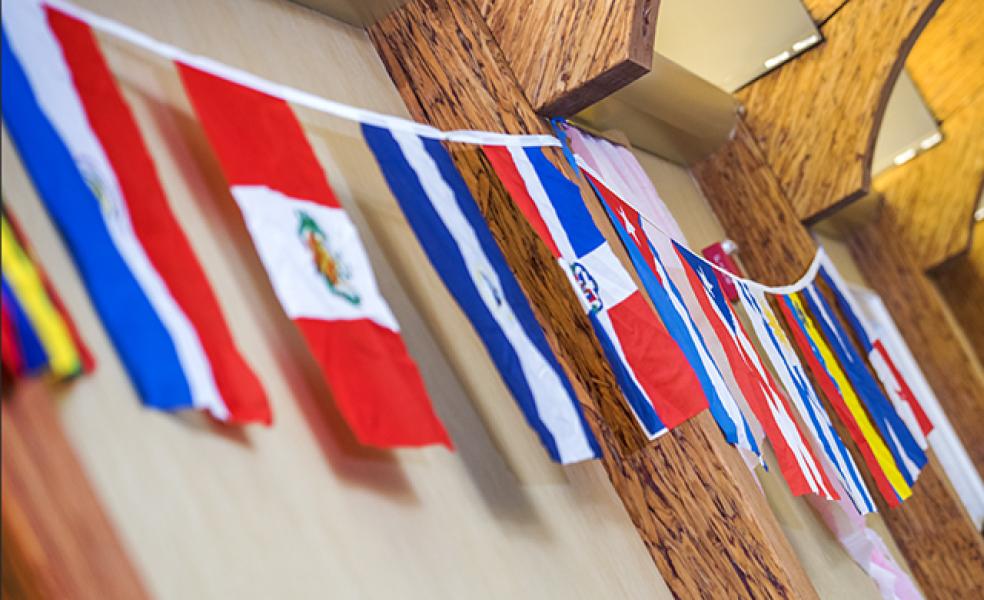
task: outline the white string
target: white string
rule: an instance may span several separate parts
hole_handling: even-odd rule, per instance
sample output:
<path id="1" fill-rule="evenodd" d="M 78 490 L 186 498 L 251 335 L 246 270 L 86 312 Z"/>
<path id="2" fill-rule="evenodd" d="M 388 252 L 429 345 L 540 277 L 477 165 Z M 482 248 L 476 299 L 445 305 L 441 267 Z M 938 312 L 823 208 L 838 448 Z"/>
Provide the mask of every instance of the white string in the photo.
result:
<path id="1" fill-rule="evenodd" d="M 117 21 L 101 16 L 64 0 L 44 0 L 44 3 L 88 24 L 94 30 L 118 38 L 152 53 L 187 65 L 208 73 L 298 105 L 341 118 L 385 128 L 411 132 L 419 136 L 444 141 L 486 145 L 537 147 L 561 145 L 559 140 L 551 135 L 520 135 L 468 130 L 443 131 L 428 125 L 343 104 L 288 86 L 276 83 L 247 72 L 203 56 L 192 54 L 172 45 L 162 42 Z"/>
<path id="2" fill-rule="evenodd" d="M 419 136 L 443 141 L 485 145 L 532 147 L 562 147 L 561 141 L 553 135 L 520 135 L 470 130 L 442 131 L 432 126 L 389 115 L 355 107 L 331 100 L 288 86 L 277 83 L 206 57 L 190 53 L 170 44 L 155 39 L 135 29 L 77 6 L 65 0 L 43 0 L 44 3 L 88 24 L 92 29 L 120 39 L 152 53 L 298 105 L 341 118 L 389 129 L 407 131 Z M 696 257 L 731 279 L 772 294 L 789 294 L 802 290 L 814 280 L 824 254 L 823 249 L 819 248 L 806 273 L 794 283 L 784 286 L 767 286 L 736 275 L 708 260 L 676 240 Z M 672 236 L 640 212 L 638 208 L 627 202 L 657 231 L 672 240 Z M 602 178 L 577 157 L 578 166 L 603 183 Z"/>

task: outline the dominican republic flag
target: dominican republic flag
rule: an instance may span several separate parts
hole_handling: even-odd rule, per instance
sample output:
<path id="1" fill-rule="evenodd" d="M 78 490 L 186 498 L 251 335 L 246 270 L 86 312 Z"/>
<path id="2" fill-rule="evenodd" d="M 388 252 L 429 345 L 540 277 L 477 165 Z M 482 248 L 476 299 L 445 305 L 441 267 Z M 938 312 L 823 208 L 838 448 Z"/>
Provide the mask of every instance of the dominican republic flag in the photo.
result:
<path id="1" fill-rule="evenodd" d="M 913 485 L 920 471 L 927 461 L 927 457 L 868 369 L 840 322 L 834 315 L 827 301 L 819 292 L 814 284 L 809 284 L 801 295 L 815 318 L 824 338 L 828 342 L 847 377 L 847 381 L 864 404 L 880 432 L 908 484 Z"/>
<path id="2" fill-rule="evenodd" d="M 371 265 L 355 227 L 336 198 L 294 112 L 285 101 L 180 63 L 176 65 L 187 93 L 219 161 L 276 294 L 285 311 L 300 330 L 330 386 L 336 404 L 360 443 L 381 447 L 416 446 L 441 443 L 451 448 L 451 441 L 432 408 L 423 381 L 399 334 L 399 325 L 377 287 Z"/>
<path id="3" fill-rule="evenodd" d="M 712 357 L 701 333 L 686 306 L 680 291 L 669 275 L 664 260 L 679 261 L 675 253 L 660 253 L 652 240 L 643 228 L 643 222 L 640 213 L 603 182 L 583 164 L 578 165 L 596 191 L 612 224 L 616 230 L 645 288 L 668 331 L 679 346 L 697 377 L 713 416 L 728 442 L 760 459 L 761 454 L 753 433 L 735 398 L 725 382 L 721 370 Z"/>
<path id="4" fill-rule="evenodd" d="M 794 495 L 812 493 L 834 500 L 839 498 L 824 469 L 822 463 L 818 460 L 791 413 L 786 399 L 779 391 L 775 381 L 762 364 L 740 321 L 728 301 L 713 268 L 705 261 L 675 241 L 674 248 L 686 272 L 689 287 L 699 303 L 701 312 L 706 316 L 715 338 L 722 348 L 739 390 L 762 425 L 774 449 L 782 473 Z"/>
<path id="5" fill-rule="evenodd" d="M 928 446 L 927 437 L 933 429 L 933 425 L 904 377 L 882 342 L 875 336 L 863 313 L 852 297 L 847 285 L 828 256 L 822 255 L 819 275 L 833 294 L 837 304 L 864 350 L 871 365 L 888 394 L 899 415 L 905 423 L 918 444 L 924 451 Z"/>
<path id="6" fill-rule="evenodd" d="M 680 349 L 656 315 L 593 221 L 576 184 L 567 179 L 546 157 L 541 148 L 485 146 L 484 151 L 513 200 L 566 272 L 581 300 L 626 399 L 647 435 L 652 439 L 708 407 L 697 378 Z"/>
<path id="7" fill-rule="evenodd" d="M 761 289 L 753 288 L 745 281 L 737 281 L 740 300 L 761 346 L 812 437 L 812 441 L 835 469 L 839 481 L 860 513 L 865 514 L 877 510 L 858 468 L 833 425 L 819 397 L 810 382 L 806 372 L 795 351 Z M 836 402 L 831 399 L 840 416 L 844 418 Z M 808 361 L 812 361 L 812 353 L 805 352 Z M 791 325 L 794 336 L 798 335 L 797 329 Z M 871 467 L 872 462 L 867 462 L 869 454 L 865 454 L 867 464 Z M 815 377 L 818 372 L 810 364 Z M 831 397 L 824 386 L 825 396 Z"/>
<path id="8" fill-rule="evenodd" d="M 777 303 L 801 353 L 805 358 L 815 380 L 848 430 L 859 449 L 875 480 L 879 490 L 891 507 L 897 506 L 900 502 L 911 495 L 911 489 L 899 468 L 894 457 L 873 423 L 825 339 L 805 310 L 798 295 L 778 296 Z"/>
<path id="9" fill-rule="evenodd" d="M 147 405 L 162 409 L 201 408 L 224 421 L 271 423 L 271 414 L 262 386 L 238 352 L 212 290 L 167 201 L 154 166 L 130 110 L 116 84 L 88 26 L 36 0 L 3 1 L 2 106 L 4 120 L 34 185 L 73 257 L 97 311 L 137 391 Z"/>
<path id="10" fill-rule="evenodd" d="M 552 352 L 527 300 L 504 258 L 466 185 L 440 142 L 403 129 L 390 129 L 362 123 L 363 134 L 405 216 L 433 266 L 481 338 L 506 385 L 553 460 L 566 464 L 599 457 L 599 447 L 586 422 L 572 387 Z"/>

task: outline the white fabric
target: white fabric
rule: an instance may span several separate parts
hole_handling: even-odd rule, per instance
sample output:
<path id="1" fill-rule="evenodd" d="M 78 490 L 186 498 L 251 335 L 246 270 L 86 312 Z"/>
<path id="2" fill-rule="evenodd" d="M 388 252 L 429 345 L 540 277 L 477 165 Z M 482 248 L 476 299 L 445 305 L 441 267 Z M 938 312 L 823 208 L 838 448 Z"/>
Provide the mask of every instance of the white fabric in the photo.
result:
<path id="1" fill-rule="evenodd" d="M 378 289 L 371 265 L 354 226 L 343 209 L 326 207 L 309 201 L 292 198 L 265 186 L 232 186 L 232 193 L 239 206 L 258 253 L 276 293 L 287 315 L 293 319 L 347 320 L 368 319 L 394 332 L 399 332 L 398 323 Z M 332 290 L 316 267 L 312 252 L 299 232 L 301 214 L 307 215 L 316 222 L 326 237 L 323 244 L 342 272 L 342 279 L 358 296 L 358 302 L 354 303 Z"/>
<path id="2" fill-rule="evenodd" d="M 194 407 L 208 409 L 219 420 L 228 419 L 228 411 L 219 394 L 210 365 L 197 333 L 147 256 L 134 231 L 117 177 L 97 136 L 90 126 L 81 100 L 75 88 L 60 45 L 48 25 L 40 0 L 7 0 L 2 3 L 3 30 L 9 44 L 18 57 L 41 108 L 65 145 L 102 206 L 102 213 L 112 240 L 173 341 L 178 359 L 189 385 Z"/>

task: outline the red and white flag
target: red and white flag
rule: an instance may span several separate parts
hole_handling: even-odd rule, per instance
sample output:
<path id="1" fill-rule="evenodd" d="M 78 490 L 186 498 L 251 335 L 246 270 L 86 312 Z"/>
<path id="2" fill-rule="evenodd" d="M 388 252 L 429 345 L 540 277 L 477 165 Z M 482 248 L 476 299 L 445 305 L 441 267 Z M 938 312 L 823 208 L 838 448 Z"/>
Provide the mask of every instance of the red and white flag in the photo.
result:
<path id="1" fill-rule="evenodd" d="M 335 402 L 360 442 L 378 447 L 415 446 L 439 443 L 451 447 L 450 439 L 434 412 L 417 368 L 404 346 L 397 321 L 377 287 L 372 268 L 356 230 L 334 194 L 293 111 L 285 101 L 182 64 L 177 64 L 184 86 L 218 158 L 275 291 L 286 313 L 300 330 L 332 390 Z"/>

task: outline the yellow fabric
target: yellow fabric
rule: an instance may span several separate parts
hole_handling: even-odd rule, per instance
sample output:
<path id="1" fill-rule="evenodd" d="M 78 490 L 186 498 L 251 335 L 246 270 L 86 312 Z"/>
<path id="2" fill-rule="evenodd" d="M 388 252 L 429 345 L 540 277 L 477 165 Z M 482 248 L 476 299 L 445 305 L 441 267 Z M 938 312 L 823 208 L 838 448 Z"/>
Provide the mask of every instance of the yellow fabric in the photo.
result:
<path id="1" fill-rule="evenodd" d="M 802 318 L 807 334 L 819 350 L 825 367 L 836 383 L 846 404 L 889 482 L 902 500 L 911 496 L 912 491 L 902 475 L 894 458 L 862 406 L 856 393 L 829 347 L 806 311 L 798 294 L 790 294 L 789 298 Z"/>
<path id="2" fill-rule="evenodd" d="M 40 276 L 33 263 L 16 238 L 12 228 L 4 215 L 2 219 L 0 235 L 3 273 L 35 330 L 48 358 L 50 371 L 58 378 L 68 377 L 78 373 L 81 367 L 80 355 L 67 325 L 58 310 L 51 302 Z"/>

